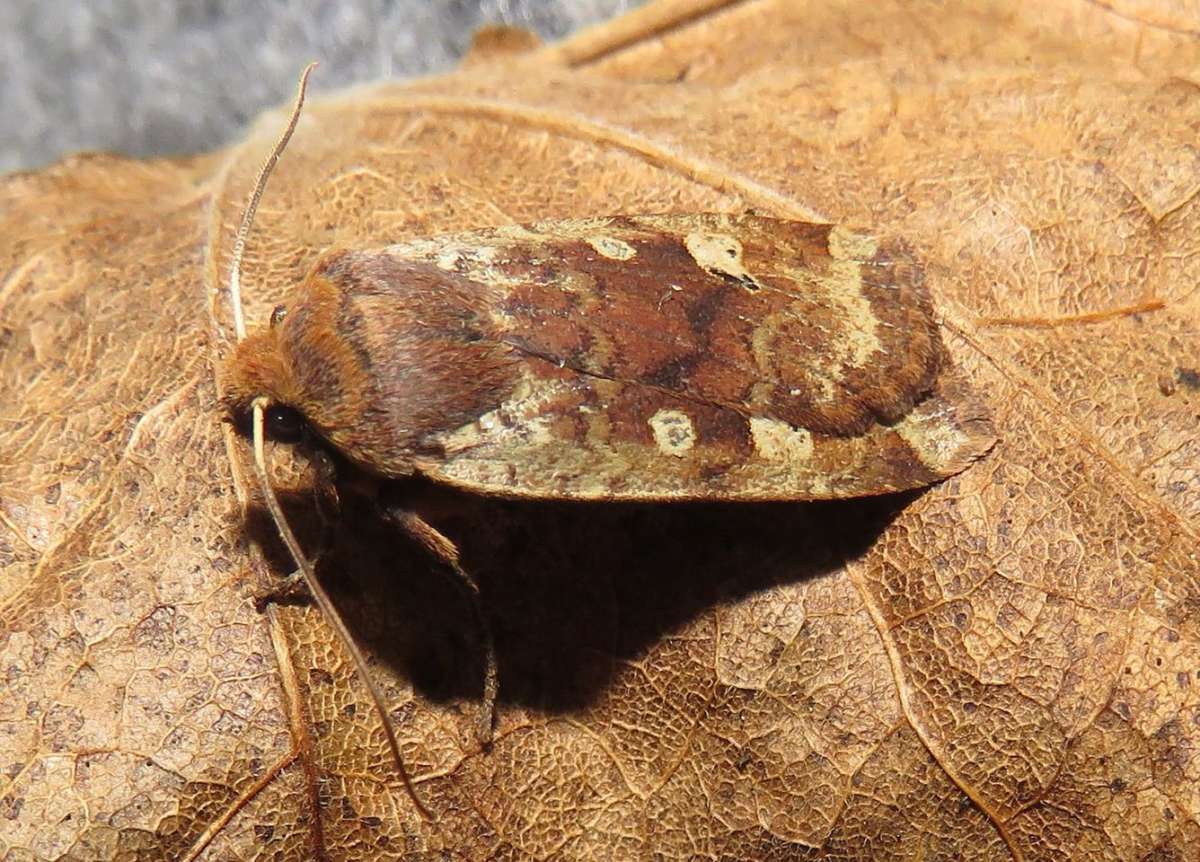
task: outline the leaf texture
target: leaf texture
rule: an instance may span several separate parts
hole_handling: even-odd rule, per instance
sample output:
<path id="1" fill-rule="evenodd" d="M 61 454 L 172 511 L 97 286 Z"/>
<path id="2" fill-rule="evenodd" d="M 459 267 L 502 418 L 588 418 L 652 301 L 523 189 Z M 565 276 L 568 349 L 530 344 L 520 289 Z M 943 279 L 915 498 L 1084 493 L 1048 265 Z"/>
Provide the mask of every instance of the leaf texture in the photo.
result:
<path id="1" fill-rule="evenodd" d="M 950 354 L 993 413 L 999 444 L 985 460 L 923 495 L 824 504 L 568 506 L 452 496 L 444 526 L 479 579 L 498 642 L 502 691 L 497 739 L 489 751 L 473 742 L 481 663 L 469 609 L 415 551 L 364 512 L 351 512 L 320 569 L 372 663 L 433 823 L 421 820 L 395 778 L 378 719 L 329 628 L 311 608 L 284 606 L 258 615 L 250 597 L 289 569 L 258 509 L 245 445 L 220 421 L 213 369 L 233 344 L 225 275 L 243 197 L 282 120 L 268 115 L 238 147 L 208 157 L 151 162 L 87 155 L 0 184 L 0 673 L 0 856 L 10 859 L 525 858 L 588 859 L 1195 859 L 1200 841 L 1200 257 L 1195 253 L 1200 183 L 1200 19 L 1185 6 L 1131 3 L 663 2 L 559 46 L 475 59 L 456 75 L 358 89 L 311 103 L 269 188 L 246 254 L 248 318 L 257 323 L 321 253 L 504 224 L 615 213 L 742 211 L 877 227 L 905 239 L 921 259 Z M 274 453 L 298 520 L 312 522 L 304 467 Z"/>

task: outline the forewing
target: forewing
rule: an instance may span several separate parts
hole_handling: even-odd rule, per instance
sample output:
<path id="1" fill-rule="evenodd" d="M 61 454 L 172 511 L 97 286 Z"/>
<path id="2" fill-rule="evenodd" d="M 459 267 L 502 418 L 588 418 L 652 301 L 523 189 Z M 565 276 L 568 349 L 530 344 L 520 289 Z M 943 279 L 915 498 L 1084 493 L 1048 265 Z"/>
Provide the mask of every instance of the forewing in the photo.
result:
<path id="1" fill-rule="evenodd" d="M 493 335 L 520 357 L 521 381 L 501 405 L 467 425 L 437 435 L 417 468 L 434 479 L 489 493 L 594 499 L 813 499 L 855 497 L 923 486 L 959 471 L 989 448 L 993 438 L 986 415 L 946 363 L 918 265 L 904 247 L 826 225 L 714 214 L 563 221 L 485 231 L 390 247 L 386 254 L 431 264 L 473 282 L 487 297 Z"/>

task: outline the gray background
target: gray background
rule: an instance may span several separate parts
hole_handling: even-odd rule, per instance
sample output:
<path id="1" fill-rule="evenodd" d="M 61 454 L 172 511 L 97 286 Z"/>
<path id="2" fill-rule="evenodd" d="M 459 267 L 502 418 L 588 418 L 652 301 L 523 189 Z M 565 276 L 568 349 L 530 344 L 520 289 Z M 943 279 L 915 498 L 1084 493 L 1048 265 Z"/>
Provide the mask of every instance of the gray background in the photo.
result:
<path id="1" fill-rule="evenodd" d="M 132 155 L 184 154 L 217 148 L 235 139 L 240 129 L 262 109 L 290 98 L 299 69 L 311 58 L 322 61 L 313 91 L 384 77 L 402 77 L 451 68 L 468 45 L 472 32 L 486 23 L 505 23 L 531 28 L 549 41 L 642 4 L 643 0 L 324 0 L 307 3 L 279 0 L 0 0 L 0 172 L 36 167 L 79 149 L 116 151 Z"/>

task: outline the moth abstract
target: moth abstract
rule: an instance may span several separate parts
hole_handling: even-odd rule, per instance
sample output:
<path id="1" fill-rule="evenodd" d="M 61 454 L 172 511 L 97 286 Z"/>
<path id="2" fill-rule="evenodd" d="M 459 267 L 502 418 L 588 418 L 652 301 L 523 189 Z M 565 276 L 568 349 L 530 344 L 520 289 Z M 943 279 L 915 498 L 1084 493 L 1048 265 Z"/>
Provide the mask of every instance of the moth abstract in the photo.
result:
<path id="1" fill-rule="evenodd" d="M 266 179 L 296 124 L 310 67 L 305 71 L 289 125 L 259 174 L 234 245 L 230 293 L 239 340 L 220 372 L 220 396 L 231 419 L 254 428 L 256 465 L 268 506 L 308 588 L 343 641 L 381 716 L 397 768 L 418 810 L 429 816 L 410 782 L 382 699 L 360 652 L 297 543 L 269 484 L 262 439 L 268 420 L 276 437 L 305 442 L 327 480 L 373 494 L 381 513 L 455 575 L 472 603 L 487 654 L 479 738 L 489 740 L 498 684 L 491 632 L 473 578 L 460 564 L 457 547 L 396 490 L 420 480 L 485 495 L 571 501 L 810 500 L 867 496 L 927 486 L 965 469 L 994 443 L 991 421 L 947 358 L 919 263 L 903 242 L 841 227 L 744 214 L 684 214 L 576 219 L 500 227 L 384 246 L 327 252 L 258 333 L 246 336 L 240 301 L 240 259 Z"/>

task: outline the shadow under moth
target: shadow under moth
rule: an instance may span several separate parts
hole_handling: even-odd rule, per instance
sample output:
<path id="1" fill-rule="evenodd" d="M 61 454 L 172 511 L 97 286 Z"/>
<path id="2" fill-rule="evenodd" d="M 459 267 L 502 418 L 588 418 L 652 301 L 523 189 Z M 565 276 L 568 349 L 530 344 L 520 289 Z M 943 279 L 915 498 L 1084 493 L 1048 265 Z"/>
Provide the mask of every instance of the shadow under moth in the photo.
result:
<path id="1" fill-rule="evenodd" d="M 324 254 L 262 331 L 245 336 L 239 287 L 241 255 L 265 181 L 297 122 L 311 65 L 303 74 L 290 123 L 258 177 L 235 244 L 229 289 L 240 341 L 220 372 L 221 399 L 232 420 L 252 431 L 263 494 L 307 589 L 340 635 L 379 711 L 398 770 L 419 811 L 429 816 L 410 784 L 384 705 L 356 645 L 306 561 L 271 491 L 263 451 L 264 435 L 305 444 L 334 483 L 369 489 L 387 517 L 452 572 L 472 599 L 488 653 L 478 736 L 489 740 L 498 684 L 490 634 L 472 577 L 459 564 L 457 548 L 414 508 L 379 492 L 415 480 L 501 497 L 607 501 L 799 501 L 853 498 L 921 488 L 960 472 L 989 449 L 995 439 L 989 417 L 947 358 L 919 263 L 904 243 L 835 226 L 743 214 L 682 214 L 576 219 L 503 227 Z"/>

